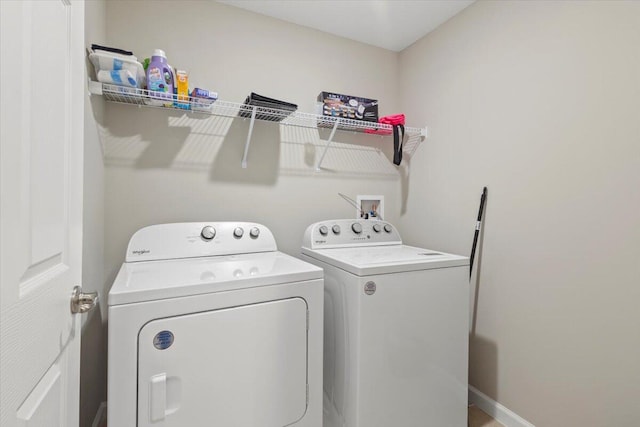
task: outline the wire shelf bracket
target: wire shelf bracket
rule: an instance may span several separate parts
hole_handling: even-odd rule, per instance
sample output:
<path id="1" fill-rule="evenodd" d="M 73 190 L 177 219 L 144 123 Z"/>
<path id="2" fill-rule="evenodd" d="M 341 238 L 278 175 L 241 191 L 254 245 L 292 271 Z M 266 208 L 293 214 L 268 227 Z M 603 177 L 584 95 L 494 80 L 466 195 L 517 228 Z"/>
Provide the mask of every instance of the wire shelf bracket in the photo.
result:
<path id="1" fill-rule="evenodd" d="M 316 171 L 321 171 L 321 165 L 324 159 L 330 145 L 334 137 L 335 133 L 338 128 L 340 121 L 339 117 L 335 122 L 332 128 L 329 138 L 327 139 L 325 147 L 323 153 L 320 158 L 316 165 Z"/>
<path id="2" fill-rule="evenodd" d="M 257 107 L 253 106 L 251 114 L 251 119 L 246 141 L 244 151 L 242 162 L 242 168 L 245 169 L 247 168 L 247 161 L 248 153 L 250 145 L 255 121 L 256 117 L 256 113 Z"/>

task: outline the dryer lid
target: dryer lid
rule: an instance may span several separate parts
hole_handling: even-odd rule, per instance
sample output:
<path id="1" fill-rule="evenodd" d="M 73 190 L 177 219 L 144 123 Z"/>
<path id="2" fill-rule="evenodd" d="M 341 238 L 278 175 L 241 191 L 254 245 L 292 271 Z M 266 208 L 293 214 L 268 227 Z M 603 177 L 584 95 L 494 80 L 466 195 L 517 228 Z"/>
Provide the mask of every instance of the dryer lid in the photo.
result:
<path id="1" fill-rule="evenodd" d="M 353 247 L 313 250 L 306 248 L 302 248 L 302 253 L 318 260 L 342 269 L 359 276 L 421 270 L 469 265 L 469 258 L 427 249 L 398 244 L 399 245 L 379 246 Z"/>
<path id="2" fill-rule="evenodd" d="M 322 269 L 303 261 L 278 251 L 269 252 L 153 261 L 127 263 L 123 264 L 109 293 L 108 302 L 109 306 L 196 295 L 233 290 L 297 282 L 323 278 Z"/>

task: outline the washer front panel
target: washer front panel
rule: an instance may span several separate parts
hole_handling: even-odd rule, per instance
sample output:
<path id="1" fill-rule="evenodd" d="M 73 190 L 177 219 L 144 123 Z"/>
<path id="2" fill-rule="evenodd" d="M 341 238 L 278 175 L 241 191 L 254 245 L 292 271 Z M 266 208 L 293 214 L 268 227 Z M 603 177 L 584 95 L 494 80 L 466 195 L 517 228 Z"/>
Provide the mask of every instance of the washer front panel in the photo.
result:
<path id="1" fill-rule="evenodd" d="M 209 427 L 214 419 L 216 425 L 228 427 L 244 427 L 248 426 L 277 427 L 293 424 L 304 416 L 307 406 L 307 304 L 301 297 L 254 304 L 150 321 L 141 329 L 138 339 L 138 427 L 149 427 L 161 425 L 165 427 Z"/>
<path id="2" fill-rule="evenodd" d="M 385 274 L 362 277 L 303 255 L 303 259 L 325 268 L 324 342 L 324 398 L 323 427 L 387 427 L 391 426 L 414 427 L 434 426 L 441 427 L 466 427 L 467 414 L 468 324 L 469 297 L 468 268 L 464 266 Z"/>

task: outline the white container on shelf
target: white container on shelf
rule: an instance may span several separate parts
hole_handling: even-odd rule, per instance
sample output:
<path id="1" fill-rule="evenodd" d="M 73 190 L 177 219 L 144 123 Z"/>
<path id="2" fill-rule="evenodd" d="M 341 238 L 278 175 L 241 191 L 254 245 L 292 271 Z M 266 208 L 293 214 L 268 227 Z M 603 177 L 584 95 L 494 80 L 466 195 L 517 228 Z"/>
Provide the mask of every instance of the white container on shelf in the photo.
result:
<path id="1" fill-rule="evenodd" d="M 89 58 L 94 66 L 97 76 L 102 71 L 128 71 L 136 80 L 137 87 L 142 87 L 145 80 L 145 73 L 142 64 L 137 61 L 134 56 L 130 59 L 123 55 L 115 54 L 103 51 L 98 51 L 90 54 Z"/>
<path id="2" fill-rule="evenodd" d="M 117 71 L 113 70 L 110 71 L 102 70 L 97 73 L 97 78 L 99 82 L 105 83 L 136 88 L 138 85 L 138 80 L 134 74 L 127 70 L 121 70 Z"/>

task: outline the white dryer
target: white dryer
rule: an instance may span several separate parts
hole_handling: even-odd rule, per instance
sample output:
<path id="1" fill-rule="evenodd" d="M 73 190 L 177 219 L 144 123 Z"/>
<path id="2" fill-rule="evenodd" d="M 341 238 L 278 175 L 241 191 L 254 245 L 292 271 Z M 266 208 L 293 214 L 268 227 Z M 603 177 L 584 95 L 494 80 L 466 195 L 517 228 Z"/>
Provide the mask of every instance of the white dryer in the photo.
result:
<path id="1" fill-rule="evenodd" d="M 320 268 L 278 251 L 274 237 L 266 226 L 253 223 L 216 222 L 155 225 L 141 229 L 130 239 L 126 259 L 109 293 L 108 364 L 108 426 L 113 427 L 197 427 L 214 426 L 237 427 L 320 427 L 322 423 L 322 346 L 323 274 Z"/>
<path id="2" fill-rule="evenodd" d="M 358 220 L 327 220 L 309 226 L 304 235 L 302 258 L 323 268 L 325 273 L 324 338 L 324 427 L 467 427 L 469 263 L 468 258 L 404 245 L 397 230 L 389 222 Z"/>

